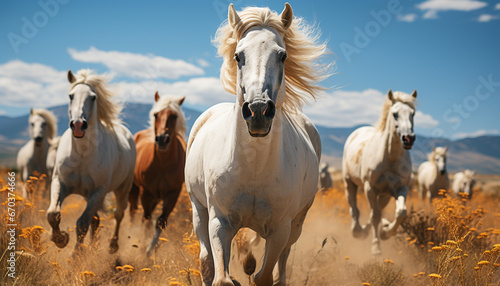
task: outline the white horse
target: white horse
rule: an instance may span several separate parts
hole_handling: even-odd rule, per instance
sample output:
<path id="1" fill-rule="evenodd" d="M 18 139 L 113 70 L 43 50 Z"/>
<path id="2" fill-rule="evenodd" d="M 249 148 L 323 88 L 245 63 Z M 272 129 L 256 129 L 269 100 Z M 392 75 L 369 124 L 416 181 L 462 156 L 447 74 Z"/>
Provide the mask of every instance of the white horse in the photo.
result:
<path id="1" fill-rule="evenodd" d="M 465 193 L 468 194 L 468 199 L 471 199 L 473 194 L 473 190 L 475 183 L 474 175 L 475 177 L 475 171 L 469 170 L 464 170 L 466 171 L 456 173 L 453 178 L 452 188 L 455 194 L 458 195 L 461 193 Z"/>
<path id="2" fill-rule="evenodd" d="M 57 152 L 51 188 L 51 201 L 47 213 L 47 217 L 52 229 L 52 239 L 58 247 L 62 248 L 66 246 L 69 240 L 68 233 L 60 230 L 59 226 L 61 219 L 61 206 L 65 198 L 71 194 L 79 194 L 87 200 L 86 208 L 76 225 L 77 242 L 75 248 L 75 252 L 79 250 L 91 223 L 93 242 L 99 225 L 99 218 L 97 211 L 102 208 L 103 200 L 108 192 L 113 191 L 116 199 L 117 207 L 114 213 L 116 224 L 114 234 L 111 240 L 109 251 L 115 253 L 118 249 L 118 236 L 120 223 L 127 205 L 128 196 L 133 180 L 136 153 L 134 140 L 129 130 L 123 126 L 118 118 L 121 108 L 109 99 L 113 95 L 106 87 L 105 77 L 93 74 L 88 70 L 80 70 L 75 77 L 71 71 L 68 72 L 68 79 L 71 84 L 69 94 L 69 129 L 62 135 Z"/>
<path id="3" fill-rule="evenodd" d="M 31 109 L 29 120 L 29 134 L 31 139 L 19 150 L 17 157 L 17 166 L 23 182 L 26 182 L 30 176 L 34 176 L 35 172 L 42 174 L 48 175 L 48 171 L 46 163 L 48 151 L 51 145 L 52 140 L 57 134 L 57 120 L 54 114 L 50 111 L 43 109 Z M 27 198 L 29 195 L 24 187 L 22 196 Z"/>
<path id="4" fill-rule="evenodd" d="M 320 171 L 319 169 L 320 174 L 319 181 L 319 188 L 323 189 L 323 191 L 327 190 L 327 189 L 332 187 L 332 179 L 329 170 L 329 164 L 327 163 L 322 163 L 320 166 Z"/>
<path id="5" fill-rule="evenodd" d="M 194 227 L 201 246 L 200 256 L 204 285 L 233 285 L 228 269 L 232 239 L 240 228 L 249 227 L 266 240 L 265 251 L 262 268 L 253 278 L 256 285 L 273 285 L 273 270 L 276 266 L 275 285 L 284 285 L 286 278 L 285 268 L 291 245 L 298 239 L 306 214 L 312 203 L 317 190 L 318 170 L 321 148 L 319 135 L 314 125 L 301 111 L 304 100 L 315 98 L 315 92 L 323 89 L 316 83 L 325 77 L 322 70 L 313 68 L 313 61 L 326 52 L 326 46 L 315 44 L 315 38 L 298 18 L 293 18 L 291 6 L 287 3 L 281 15 L 266 8 L 246 8 L 238 14 L 231 3 L 229 7 L 228 22 L 221 26 L 214 41 L 218 44 L 218 50 L 224 61 L 221 70 L 221 80 L 227 91 L 237 95 L 236 104 L 224 103 L 216 105 L 204 112 L 195 122 L 189 138 L 185 172 L 186 184 L 192 203 Z"/>
<path id="6" fill-rule="evenodd" d="M 363 238 L 368 235 L 370 225 L 373 226 L 372 254 L 377 255 L 381 253 L 379 238 L 386 239 L 395 234 L 397 228 L 406 216 L 406 199 L 412 168 L 409 150 L 413 145 L 415 138 L 413 131 L 413 119 L 415 112 L 415 101 L 417 94 L 416 90 L 411 95 L 401 92 L 394 92 L 390 90 L 384 104 L 380 120 L 377 127 L 362 127 L 354 131 L 348 138 L 345 144 L 343 158 L 343 174 L 346 191 L 346 195 L 350 208 L 352 219 L 351 229 L 354 237 Z M 359 213 L 356 196 L 358 187 L 363 189 L 370 205 L 371 210 L 368 224 L 362 228 L 359 222 Z M 385 223 L 379 231 L 379 224 L 381 220 L 381 213 L 392 197 L 396 198 L 396 209 L 395 220 L 390 223 Z"/>
<path id="7" fill-rule="evenodd" d="M 419 166 L 418 171 L 418 175 L 417 179 L 418 183 L 419 193 L 422 199 L 429 198 L 430 201 L 438 196 L 441 189 L 448 190 L 450 183 L 449 184 L 448 174 L 446 169 L 447 153 L 447 147 L 435 147 L 432 152 L 428 157 L 428 161 L 424 162 Z"/>

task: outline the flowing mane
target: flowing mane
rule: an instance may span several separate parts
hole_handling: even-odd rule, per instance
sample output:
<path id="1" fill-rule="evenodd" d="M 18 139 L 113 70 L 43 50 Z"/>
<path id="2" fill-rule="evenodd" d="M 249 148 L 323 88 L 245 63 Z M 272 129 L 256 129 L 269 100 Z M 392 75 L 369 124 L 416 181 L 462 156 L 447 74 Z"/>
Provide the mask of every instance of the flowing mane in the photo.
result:
<path id="1" fill-rule="evenodd" d="M 93 73 L 91 70 L 85 69 L 81 69 L 75 76 L 76 80 L 70 85 L 70 90 L 74 88 L 77 84 L 81 84 L 81 83 L 89 85 L 97 94 L 97 99 L 98 111 L 97 113 L 98 119 L 102 124 L 108 128 L 113 129 L 115 125 L 121 124 L 121 120 L 119 118 L 120 113 L 122 109 L 122 106 L 112 101 L 111 99 L 114 95 L 107 87 L 107 82 L 108 80 L 106 76 Z"/>
<path id="2" fill-rule="evenodd" d="M 436 161 L 435 159 L 436 155 L 438 155 L 446 157 L 446 149 L 442 147 L 436 147 L 428 156 L 428 161 L 435 165 L 436 165 Z"/>
<path id="3" fill-rule="evenodd" d="M 313 26 L 308 26 L 302 18 L 295 17 L 290 27 L 285 30 L 279 15 L 268 8 L 247 7 L 238 14 L 242 21 L 233 29 L 227 20 L 221 24 L 216 33 L 215 37 L 212 41 L 218 49 L 218 54 L 223 58 L 223 62 L 220 73 L 220 78 L 225 90 L 232 94 L 236 94 L 237 63 L 234 59 L 234 53 L 238 42 L 250 28 L 259 26 L 272 28 L 282 35 L 287 53 L 287 59 L 285 65 L 286 94 L 284 103 L 282 108 L 284 112 L 293 112 L 301 110 L 303 104 L 316 99 L 317 93 L 322 91 L 326 88 L 320 86 L 319 82 L 325 79 L 329 76 L 328 72 L 331 65 L 322 65 L 319 60 L 321 56 L 327 54 L 327 44 L 317 44 L 320 34 Z"/>
<path id="4" fill-rule="evenodd" d="M 154 130 L 155 119 L 154 118 L 154 114 L 163 110 L 167 108 L 171 108 L 172 110 L 176 112 L 178 117 L 176 123 L 176 131 L 184 140 L 186 135 L 186 119 L 181 107 L 178 103 L 182 97 L 178 96 L 161 96 L 157 103 L 156 101 L 150 111 L 149 116 L 150 120 L 149 121 L 151 130 Z"/>
<path id="5" fill-rule="evenodd" d="M 53 113 L 52 112 L 45 109 L 32 109 L 31 114 L 31 116 L 38 115 L 42 117 L 46 121 L 47 135 L 49 139 L 50 139 L 54 138 L 57 134 L 57 119 Z"/>
<path id="6" fill-rule="evenodd" d="M 390 99 L 386 97 L 382 110 L 380 119 L 379 120 L 376 127 L 377 131 L 381 131 L 385 130 L 385 128 L 388 116 L 389 110 L 394 103 L 399 102 L 403 103 L 415 110 L 416 107 L 415 102 L 416 99 L 412 96 L 406 93 L 400 91 L 397 91 L 393 92 L 393 100 L 390 100 Z"/>

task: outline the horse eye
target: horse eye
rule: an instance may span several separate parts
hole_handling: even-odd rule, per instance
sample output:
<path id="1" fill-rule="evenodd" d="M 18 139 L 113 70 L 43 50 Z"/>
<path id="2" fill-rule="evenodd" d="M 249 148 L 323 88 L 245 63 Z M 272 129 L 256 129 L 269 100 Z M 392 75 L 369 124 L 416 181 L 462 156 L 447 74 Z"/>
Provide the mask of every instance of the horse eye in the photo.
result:
<path id="1" fill-rule="evenodd" d="M 395 118 L 397 121 L 398 117 L 398 113 L 393 113 L 394 120 Z"/>
<path id="2" fill-rule="evenodd" d="M 283 63 L 285 61 L 287 57 L 287 53 L 285 52 L 284 51 L 281 55 L 280 61 L 281 60 Z"/>
<path id="3" fill-rule="evenodd" d="M 93 102 L 94 101 L 96 100 L 96 96 L 91 96 Z"/>
<path id="4" fill-rule="evenodd" d="M 240 62 L 240 58 L 238 54 L 236 52 L 234 55 L 234 59 L 239 63 Z"/>
<path id="5" fill-rule="evenodd" d="M 74 94 L 69 94 L 70 101 L 71 100 L 73 100 L 74 96 Z"/>
<path id="6" fill-rule="evenodd" d="M 158 114 L 159 113 L 154 113 L 154 117 L 157 118 Z"/>

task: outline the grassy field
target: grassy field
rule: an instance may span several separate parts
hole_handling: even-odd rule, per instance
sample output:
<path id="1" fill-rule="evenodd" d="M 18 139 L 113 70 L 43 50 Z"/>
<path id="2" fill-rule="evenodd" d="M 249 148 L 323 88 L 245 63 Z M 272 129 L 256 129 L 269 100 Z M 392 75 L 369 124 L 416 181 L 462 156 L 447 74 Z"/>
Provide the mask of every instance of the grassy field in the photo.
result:
<path id="1" fill-rule="evenodd" d="M 339 174 L 334 175 L 334 187 L 318 194 L 305 222 L 302 235 L 290 254 L 287 271 L 289 285 L 500 285 L 500 178 L 496 176 L 481 176 L 472 201 L 467 201 L 451 196 L 435 201 L 432 206 L 418 199 L 414 190 L 410 195 L 407 203 L 409 216 L 397 236 L 382 242 L 383 254 L 379 257 L 371 257 L 371 240 L 354 240 L 349 232 L 350 219 Z M 34 192 L 31 201 L 16 197 L 16 266 L 15 279 L 8 277 L 9 237 L 7 229 L 8 209 L 8 175 L 5 169 L 0 174 L 2 233 L 0 240 L 0 282 L 7 285 L 201 285 L 198 256 L 199 245 L 192 231 L 191 208 L 187 193 L 184 189 L 175 209 L 169 218 L 167 228 L 162 236 L 160 246 L 153 257 L 146 257 L 145 250 L 152 237 L 153 230 L 149 222 L 142 222 L 139 214 L 132 220 L 127 214 L 122 223 L 119 242 L 120 248 L 116 254 L 108 254 L 107 249 L 114 223 L 113 214 L 113 197 L 108 197 L 104 211 L 100 215 L 102 219 L 98 243 L 86 246 L 84 252 L 77 257 L 71 257 L 75 239 L 75 223 L 87 203 L 79 196 L 69 196 L 63 205 L 61 228 L 70 232 L 70 243 L 65 249 L 59 249 L 50 240 L 50 231 L 45 212 L 49 203 L 43 180 L 33 177 L 28 187 Z M 243 229 L 234 240 L 230 273 L 243 285 L 249 285 L 249 277 L 245 274 L 241 263 L 248 248 L 248 240 L 253 234 Z M 359 194 L 362 222 L 367 220 L 368 206 L 363 196 Z M 254 251 L 256 255 L 258 270 L 262 262 L 263 240 Z M 394 210 L 391 203 L 384 213 L 385 217 L 392 219 Z"/>

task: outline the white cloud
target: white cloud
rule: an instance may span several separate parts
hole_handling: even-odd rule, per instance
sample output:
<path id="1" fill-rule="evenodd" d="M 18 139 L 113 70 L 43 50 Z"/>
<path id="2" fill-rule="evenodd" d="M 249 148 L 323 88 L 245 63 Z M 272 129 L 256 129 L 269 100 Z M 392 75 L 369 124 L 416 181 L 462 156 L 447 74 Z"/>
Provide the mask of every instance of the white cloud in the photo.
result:
<path id="1" fill-rule="evenodd" d="M 499 16 L 492 15 L 488 14 L 482 14 L 477 18 L 478 22 L 489 22 L 493 20 L 495 20 L 499 18 Z"/>
<path id="2" fill-rule="evenodd" d="M 418 110 L 415 113 L 414 123 L 416 127 L 424 129 L 430 129 L 435 127 L 438 126 L 439 122 L 430 115 L 429 114 L 425 114 Z"/>
<path id="3" fill-rule="evenodd" d="M 416 20 L 417 16 L 416 14 L 412 13 L 411 14 L 407 14 L 405 15 L 399 14 L 398 13 L 397 18 L 399 21 L 408 22 L 414 22 Z"/>
<path id="4" fill-rule="evenodd" d="M 497 3 L 495 6 L 495 10 L 500 10 L 500 3 Z"/>
<path id="5" fill-rule="evenodd" d="M 427 0 L 417 5 L 418 8 L 422 10 L 426 10 L 447 11 L 451 10 L 458 11 L 470 11 L 479 9 L 487 6 L 487 2 L 478 1 L 470 0 Z"/>
<path id="6" fill-rule="evenodd" d="M 437 11 L 462 11 L 466 12 L 475 10 L 483 8 L 488 5 L 487 2 L 471 0 L 428 0 L 416 5 L 416 7 L 425 12 L 423 16 L 424 19 L 434 19 L 438 18 Z"/>
<path id="7" fill-rule="evenodd" d="M 190 104 L 202 107 L 208 107 L 221 102 L 236 102 L 236 97 L 229 94 L 224 90 L 218 78 L 212 77 L 199 77 L 184 81 L 179 81 L 171 83 L 167 83 L 158 81 L 128 82 L 124 81 L 113 83 L 112 86 L 117 93 L 120 100 L 137 102 L 150 103 L 153 101 L 153 96 L 156 91 L 159 91 L 160 96 L 165 95 L 175 95 L 186 96 L 186 102 Z"/>
<path id="8" fill-rule="evenodd" d="M 203 59 L 198 59 L 197 61 L 198 65 L 200 65 L 202 67 L 209 67 L 210 65 L 211 64 L 207 61 Z"/>
<path id="9" fill-rule="evenodd" d="M 472 138 L 487 135 L 496 135 L 500 134 L 500 132 L 496 129 L 490 129 L 488 130 L 483 129 L 468 133 L 466 132 L 457 133 L 451 136 L 453 137 L 451 138 L 455 139 Z"/>
<path id="10" fill-rule="evenodd" d="M 311 119 L 316 124 L 331 127 L 351 127 L 356 125 L 369 124 L 374 125 L 378 121 L 386 94 L 374 89 L 367 89 L 362 91 L 351 91 L 337 90 L 320 98 L 316 104 L 304 107 L 304 111 Z M 426 129 L 436 127 L 439 122 L 427 114 L 417 110 L 415 120 L 415 126 Z"/>
<path id="11" fill-rule="evenodd" d="M 8 113 L 4 110 L 0 109 L 0 116 L 6 115 Z"/>
<path id="12" fill-rule="evenodd" d="M 436 19 L 438 18 L 437 13 L 437 11 L 435 10 L 429 10 L 421 17 L 424 19 Z"/>
<path id="13" fill-rule="evenodd" d="M 28 63 L 18 60 L 14 60 L 0 65 L 0 101 L 6 105 L 20 107 L 46 107 L 65 103 L 67 99 L 67 95 L 69 85 L 66 79 L 66 72 L 57 70 L 50 66 L 36 63 Z"/>
<path id="14" fill-rule="evenodd" d="M 103 51 L 91 46 L 88 51 L 78 51 L 72 48 L 68 48 L 69 53 L 73 59 L 81 62 L 94 63 L 101 63 L 117 75 L 141 79 L 156 79 L 160 78 L 171 79 L 176 79 L 182 76 L 190 76 L 203 75 L 204 71 L 199 67 L 182 60 L 175 60 L 159 56 L 151 55 L 136 54 L 127 52 L 111 51 Z"/>

